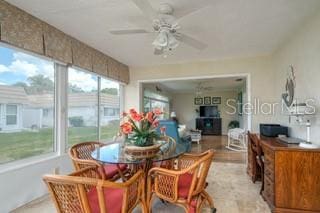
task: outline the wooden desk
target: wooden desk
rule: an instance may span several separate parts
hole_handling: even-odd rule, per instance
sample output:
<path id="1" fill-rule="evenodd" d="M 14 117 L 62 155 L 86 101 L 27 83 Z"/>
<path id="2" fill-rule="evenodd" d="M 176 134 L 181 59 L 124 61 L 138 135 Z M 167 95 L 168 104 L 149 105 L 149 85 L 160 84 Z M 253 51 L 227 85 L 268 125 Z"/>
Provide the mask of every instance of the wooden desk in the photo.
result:
<path id="1" fill-rule="evenodd" d="M 262 194 L 263 197 L 269 205 L 273 212 L 289 213 L 308 212 L 320 212 L 320 149 L 307 149 L 299 147 L 298 145 L 286 144 L 279 141 L 275 138 L 269 138 L 261 136 L 259 138 L 264 154 L 264 190 Z M 250 168 L 253 165 L 249 165 L 252 161 L 252 156 L 250 156 L 250 152 L 248 152 L 248 173 L 250 176 Z"/>

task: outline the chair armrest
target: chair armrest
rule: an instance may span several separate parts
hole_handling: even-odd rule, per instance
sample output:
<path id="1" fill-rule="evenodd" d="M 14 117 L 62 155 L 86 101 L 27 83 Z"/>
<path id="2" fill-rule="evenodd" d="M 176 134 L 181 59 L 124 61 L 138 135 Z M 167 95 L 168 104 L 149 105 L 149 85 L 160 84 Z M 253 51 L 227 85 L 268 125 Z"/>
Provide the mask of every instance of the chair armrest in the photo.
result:
<path id="1" fill-rule="evenodd" d="M 160 168 L 154 168 L 149 171 L 148 176 L 148 200 L 150 200 L 153 192 L 155 192 L 159 198 L 166 200 L 170 202 L 175 202 L 178 198 L 178 186 L 179 176 L 181 172 L 179 171 L 174 171 L 166 169 Z"/>
<path id="2" fill-rule="evenodd" d="M 101 176 L 101 172 L 100 174 L 99 169 L 98 167 L 93 165 L 93 166 L 86 167 L 79 170 L 70 174 L 70 176 L 82 177 L 93 178 L 101 179 L 102 178 Z"/>
<path id="3" fill-rule="evenodd" d="M 205 153 L 185 153 L 183 154 L 178 158 L 189 157 L 197 158 L 197 159 L 207 154 L 207 152 L 203 152 Z"/>
<path id="4" fill-rule="evenodd" d="M 177 162 L 177 166 L 179 170 L 184 169 L 189 167 L 202 157 L 206 155 L 208 151 L 203 153 L 198 154 L 192 153 L 185 153 L 179 157 Z"/>
<path id="5" fill-rule="evenodd" d="M 122 212 L 131 212 L 137 204 L 139 201 L 143 201 L 144 199 L 144 175 L 143 177 L 144 172 L 140 169 L 135 175 L 125 182 L 113 182 L 104 180 L 100 180 L 97 187 L 98 191 L 102 194 L 103 188 L 114 188 L 123 189 L 124 191 Z"/>
<path id="6" fill-rule="evenodd" d="M 176 202 L 178 198 L 178 182 L 181 175 L 189 173 L 190 174 L 196 175 L 197 173 L 192 172 L 198 167 L 198 164 L 194 164 L 186 168 L 185 168 L 181 170 L 170 170 L 163 168 L 156 167 L 151 169 L 148 174 L 148 199 L 149 201 L 151 197 L 152 189 L 157 195 L 157 196 L 165 200 L 172 202 Z M 154 180 L 154 183 L 152 187 L 152 184 L 152 180 Z M 195 178 L 195 176 L 192 177 Z"/>

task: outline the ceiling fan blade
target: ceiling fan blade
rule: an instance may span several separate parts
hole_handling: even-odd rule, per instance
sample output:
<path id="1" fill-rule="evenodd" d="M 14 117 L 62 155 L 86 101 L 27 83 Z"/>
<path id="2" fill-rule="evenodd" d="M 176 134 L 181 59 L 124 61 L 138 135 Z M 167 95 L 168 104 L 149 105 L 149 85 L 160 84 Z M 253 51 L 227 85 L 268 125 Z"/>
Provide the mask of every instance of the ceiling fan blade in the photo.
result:
<path id="1" fill-rule="evenodd" d="M 111 34 L 118 35 L 136 34 L 142 34 L 149 33 L 149 32 L 143 29 L 130 29 L 126 30 L 111 30 L 109 31 Z"/>
<path id="2" fill-rule="evenodd" d="M 158 18 L 158 14 L 157 13 L 152 7 L 149 1 L 147 0 L 132 0 L 141 11 L 151 20 L 157 19 Z"/>
<path id="3" fill-rule="evenodd" d="M 185 17 L 193 14 L 199 11 L 212 5 L 211 1 L 210 3 L 205 2 L 207 3 L 198 3 L 198 1 L 195 1 L 190 4 L 192 5 L 189 5 L 189 9 L 178 11 L 175 12 L 174 15 L 178 21 Z"/>
<path id="4" fill-rule="evenodd" d="M 185 43 L 186 44 L 196 49 L 201 50 L 205 49 L 207 46 L 207 45 L 193 38 L 182 33 L 180 33 L 176 36 L 177 40 L 178 40 Z"/>
<path id="5" fill-rule="evenodd" d="M 163 49 L 159 49 L 155 48 L 154 51 L 154 55 L 161 55 L 163 53 Z"/>

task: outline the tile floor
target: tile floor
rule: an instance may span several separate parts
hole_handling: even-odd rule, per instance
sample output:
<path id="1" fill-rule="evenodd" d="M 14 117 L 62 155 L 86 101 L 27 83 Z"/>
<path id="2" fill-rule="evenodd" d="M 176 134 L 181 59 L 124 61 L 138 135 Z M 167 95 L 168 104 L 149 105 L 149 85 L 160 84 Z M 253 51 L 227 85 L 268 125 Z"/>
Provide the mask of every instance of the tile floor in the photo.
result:
<path id="1" fill-rule="evenodd" d="M 245 164 L 235 163 L 213 162 L 209 173 L 208 180 L 209 185 L 207 189 L 208 193 L 213 197 L 218 213 L 269 213 L 270 210 L 259 194 L 260 183 L 253 184 L 246 173 L 246 168 Z M 29 204 L 12 212 L 14 213 L 52 213 L 56 212 L 52 202 L 47 196 L 42 199 Z M 153 209 L 153 212 L 160 213 L 179 212 L 183 212 L 182 208 L 168 204 L 164 204 L 159 201 L 155 201 Z M 139 213 L 141 209 L 137 209 L 133 212 Z M 209 209 L 204 209 L 203 212 L 210 212 Z"/>
<path id="2" fill-rule="evenodd" d="M 202 152 L 211 149 L 215 149 L 215 154 L 214 161 L 209 172 L 207 180 L 209 184 L 207 190 L 209 194 L 213 197 L 218 213 L 266 213 L 270 212 L 270 209 L 259 194 L 261 183 L 258 182 L 254 185 L 246 173 L 246 153 L 242 152 L 237 152 L 226 149 L 227 140 L 227 136 L 203 136 L 202 140 L 199 145 L 195 144 L 192 145 L 192 152 Z M 52 202 L 48 196 L 46 196 L 13 211 L 13 213 L 52 213 L 56 212 Z M 183 212 L 183 208 L 168 204 L 164 204 L 158 200 L 155 200 L 153 208 L 153 212 L 160 213 L 178 212 Z M 140 213 L 141 211 L 138 207 L 133 213 Z M 203 212 L 210 212 L 210 209 L 203 209 Z"/>

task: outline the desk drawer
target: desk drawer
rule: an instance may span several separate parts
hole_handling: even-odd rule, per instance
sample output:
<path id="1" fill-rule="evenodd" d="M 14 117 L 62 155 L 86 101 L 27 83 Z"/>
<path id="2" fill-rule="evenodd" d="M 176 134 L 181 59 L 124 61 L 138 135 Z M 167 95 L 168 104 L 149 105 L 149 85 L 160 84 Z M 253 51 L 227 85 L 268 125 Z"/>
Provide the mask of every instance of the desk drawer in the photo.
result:
<path id="1" fill-rule="evenodd" d="M 264 160 L 264 166 L 265 168 L 270 170 L 273 171 L 274 171 L 275 166 L 274 165 L 274 159 L 272 159 L 265 157 Z"/>
<path id="2" fill-rule="evenodd" d="M 265 177 L 266 177 L 271 181 L 274 183 L 274 170 L 267 167 L 265 167 L 264 172 Z"/>
<path id="3" fill-rule="evenodd" d="M 269 149 L 270 148 L 263 147 L 263 150 L 265 158 L 274 159 L 275 154 L 273 150 Z"/>
<path id="4" fill-rule="evenodd" d="M 273 206 L 274 204 L 274 182 L 266 176 L 265 175 L 264 182 L 264 189 L 263 193 L 264 197 L 266 200 L 268 204 Z"/>
<path id="5" fill-rule="evenodd" d="M 274 170 L 274 157 L 275 159 L 274 151 L 266 148 L 264 150 L 263 148 L 264 156 L 264 165 L 265 169 L 269 170 L 273 172 Z"/>

